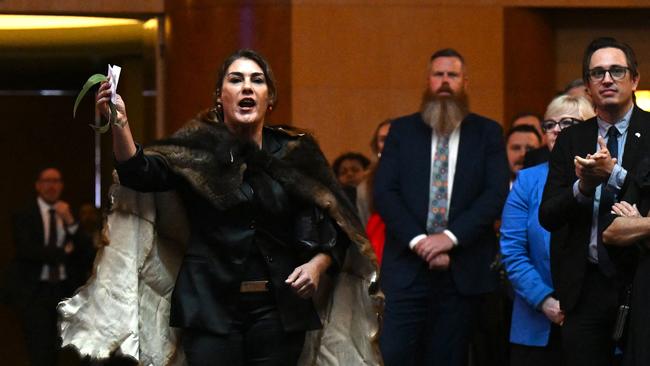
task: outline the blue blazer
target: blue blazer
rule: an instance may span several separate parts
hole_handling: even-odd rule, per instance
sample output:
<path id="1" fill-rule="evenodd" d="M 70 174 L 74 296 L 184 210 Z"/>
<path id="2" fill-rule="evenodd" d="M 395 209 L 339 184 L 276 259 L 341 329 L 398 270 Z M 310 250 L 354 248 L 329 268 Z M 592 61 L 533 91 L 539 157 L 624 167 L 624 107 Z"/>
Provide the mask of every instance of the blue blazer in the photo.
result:
<path id="1" fill-rule="evenodd" d="M 551 323 L 541 311 L 537 310 L 545 298 L 554 292 L 551 279 L 549 246 L 550 242 L 550 233 L 539 224 L 538 211 L 549 169 L 548 162 L 520 171 L 506 202 L 503 212 L 501 227 L 501 247 L 502 259 L 515 292 L 512 316 L 510 339 L 511 343 L 533 346 L 547 346 Z"/>
<path id="2" fill-rule="evenodd" d="M 459 240 L 458 246 L 450 251 L 450 270 L 457 290 L 464 295 L 474 295 L 489 292 L 496 287 L 496 274 L 489 268 L 497 252 L 497 241 L 493 223 L 498 219 L 508 191 L 509 172 L 501 128 L 498 123 L 476 114 L 470 114 L 461 123 L 456 167 L 448 217 L 448 228 Z M 393 120 L 379 164 L 375 180 L 374 193 L 375 206 L 386 224 L 386 239 L 382 263 L 381 285 L 385 292 L 407 289 L 418 276 L 427 276 L 429 272 L 425 262 L 409 248 L 409 241 L 420 234 L 426 234 L 426 222 L 429 204 L 432 130 L 423 121 L 419 112 Z"/>

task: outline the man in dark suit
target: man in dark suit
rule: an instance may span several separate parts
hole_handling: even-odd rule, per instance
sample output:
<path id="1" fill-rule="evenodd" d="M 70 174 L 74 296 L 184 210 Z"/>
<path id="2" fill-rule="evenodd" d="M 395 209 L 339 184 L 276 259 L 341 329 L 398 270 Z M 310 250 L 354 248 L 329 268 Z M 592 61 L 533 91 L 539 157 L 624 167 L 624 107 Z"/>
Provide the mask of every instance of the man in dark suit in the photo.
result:
<path id="1" fill-rule="evenodd" d="M 567 365 L 612 365 L 615 347 L 613 335 L 618 309 L 626 287 L 631 278 L 634 265 L 628 265 L 629 254 L 616 248 L 606 249 L 602 242 L 602 232 L 613 203 L 618 200 L 634 175 L 634 171 L 640 159 L 648 153 L 650 146 L 650 116 L 634 105 L 634 93 L 639 81 L 636 57 L 629 46 L 612 38 L 599 38 L 590 43 L 585 52 L 583 62 L 583 76 L 597 113 L 596 117 L 562 131 L 551 154 L 550 169 L 539 212 L 540 223 L 551 232 L 551 270 L 560 305 L 567 317 L 561 330 Z"/>
<path id="2" fill-rule="evenodd" d="M 82 265 L 79 261 L 92 260 L 83 256 L 92 252 L 88 240 L 83 240 L 77 232 L 78 225 L 75 221 L 68 204 L 60 199 L 63 188 L 63 182 L 61 172 L 54 168 L 46 168 L 39 173 L 35 186 L 38 197 L 13 217 L 13 235 L 16 248 L 16 255 L 11 267 L 11 299 L 23 324 L 26 343 L 31 365 L 56 365 L 59 345 L 58 336 L 56 306 L 63 297 L 71 295 L 72 291 L 83 281 L 74 270 Z"/>
<path id="3" fill-rule="evenodd" d="M 430 60 L 429 81 L 420 112 L 394 120 L 379 163 L 374 190 L 376 208 L 386 224 L 386 238 L 380 283 L 387 297 L 380 346 L 386 365 L 464 365 L 467 357 L 468 341 L 479 295 L 494 290 L 497 275 L 489 269 L 497 250 L 494 223 L 499 216 L 508 191 L 509 173 L 501 127 L 495 122 L 467 111 L 465 66 L 462 56 L 454 49 L 444 49 L 433 54 Z"/>

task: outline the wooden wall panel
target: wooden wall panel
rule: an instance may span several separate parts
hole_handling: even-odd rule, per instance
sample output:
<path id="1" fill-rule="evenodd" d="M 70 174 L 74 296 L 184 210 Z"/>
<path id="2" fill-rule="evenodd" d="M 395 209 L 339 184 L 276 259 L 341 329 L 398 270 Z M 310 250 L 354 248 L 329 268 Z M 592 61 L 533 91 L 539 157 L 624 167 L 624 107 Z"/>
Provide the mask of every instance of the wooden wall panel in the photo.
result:
<path id="1" fill-rule="evenodd" d="M 582 8 L 597 7 L 630 8 L 642 8 L 650 6 L 650 0 L 293 0 L 293 3 L 299 5 L 370 5 L 415 6 L 423 5 L 428 6 L 477 6 L 506 7 L 510 6 L 525 7 Z M 272 0 L 257 0 L 260 1 L 274 1 Z M 225 1 L 234 1 L 232 0 L 222 0 Z"/>
<path id="2" fill-rule="evenodd" d="M 562 90 L 569 81 L 581 77 L 582 59 L 584 51 L 589 42 L 598 36 L 611 36 L 629 44 L 634 50 L 638 59 L 641 76 L 639 89 L 650 89 L 650 42 L 647 41 L 650 36 L 650 9 L 633 11 L 618 9 L 611 9 L 601 10 L 595 9 L 593 10 L 555 10 L 553 20 L 556 31 L 555 37 L 556 67 L 557 71 L 555 85 L 556 90 Z"/>
<path id="3" fill-rule="evenodd" d="M 343 151 L 352 150 L 370 154 L 369 141 L 373 130 L 380 121 L 417 111 L 426 82 L 429 56 L 439 48 L 454 47 L 466 57 L 470 81 L 469 90 L 470 102 L 473 110 L 499 120 L 502 115 L 503 68 L 502 13 L 499 8 L 478 6 L 442 6 L 419 4 L 411 6 L 399 6 L 383 3 L 373 5 L 313 4 L 299 2 L 293 6 L 292 54 L 293 94 L 292 113 L 294 124 L 313 130 L 330 160 Z"/>
<path id="4" fill-rule="evenodd" d="M 509 127 L 512 118 L 517 114 L 523 112 L 529 112 L 543 114 L 547 105 L 555 94 L 555 70 L 554 31 L 549 13 L 538 9 L 514 8 L 506 8 L 504 12 L 504 77 L 505 85 L 504 106 L 505 128 Z"/>
<path id="5" fill-rule="evenodd" d="M 265 55 L 272 67 L 278 82 L 279 103 L 270 117 L 271 122 L 288 123 L 291 109 L 291 52 L 290 48 L 291 16 L 289 1 L 250 3 L 243 4 L 236 2 L 217 2 L 210 0 L 200 0 L 184 3 L 172 0 L 167 0 L 166 5 L 168 21 L 166 25 L 166 47 L 164 56 L 166 61 L 165 84 L 165 117 L 168 134 L 177 129 L 198 112 L 213 105 L 213 96 L 217 71 L 223 60 L 234 51 L 243 47 L 253 48 Z"/>

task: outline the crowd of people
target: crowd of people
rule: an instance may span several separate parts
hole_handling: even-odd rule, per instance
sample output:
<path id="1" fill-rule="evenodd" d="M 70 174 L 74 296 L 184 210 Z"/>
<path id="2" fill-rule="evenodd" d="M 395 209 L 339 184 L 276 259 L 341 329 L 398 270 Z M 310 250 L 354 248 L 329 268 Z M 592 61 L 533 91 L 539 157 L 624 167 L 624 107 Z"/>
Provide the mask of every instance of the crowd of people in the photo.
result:
<path id="1" fill-rule="evenodd" d="M 649 302 L 644 279 L 647 247 L 645 241 L 650 235 L 645 219 L 650 203 L 643 193 L 650 165 L 647 131 L 650 114 L 635 106 L 634 93 L 639 81 L 638 63 L 631 47 L 612 38 L 598 38 L 587 46 L 583 61 L 583 75 L 550 102 L 543 117 L 524 111 L 513 119 L 502 141 L 498 124 L 468 112 L 465 93 L 466 65 L 461 55 L 450 49 L 435 52 L 430 61 L 429 86 L 418 113 L 393 120 L 382 158 L 369 175 L 374 187 L 370 206 L 377 209 L 381 235 L 377 235 L 377 221 L 366 221 L 369 235 L 381 259 L 381 287 L 387 297 L 380 346 L 386 365 L 484 365 L 489 364 L 532 365 L 644 365 L 650 362 L 645 344 L 650 340 L 650 315 L 642 308 Z M 507 331 L 485 318 L 499 319 L 509 325 Z M 496 246 L 495 226 L 500 237 Z M 506 278 L 499 279 L 499 267 Z"/>
<path id="2" fill-rule="evenodd" d="M 112 299 L 120 310 L 138 298 L 164 319 L 163 326 L 180 329 L 180 337 L 165 336 L 160 350 L 141 350 L 140 356 L 203 365 L 271 365 L 354 364 L 482 366 L 487 365 L 613 365 L 638 366 L 650 364 L 650 320 L 648 287 L 650 222 L 650 114 L 636 107 L 634 93 L 641 77 L 633 48 L 615 39 L 603 37 L 587 45 L 582 62 L 582 76 L 550 101 L 543 116 L 523 111 L 512 119 L 505 134 L 500 123 L 470 111 L 466 60 L 453 48 L 439 49 L 430 57 L 427 83 L 418 112 L 380 122 L 371 136 L 372 159 L 354 151 L 341 154 L 329 167 L 313 138 L 298 129 L 264 126 L 277 98 L 272 70 L 264 58 L 253 50 L 239 50 L 223 62 L 215 89 L 216 104 L 173 135 L 144 148 L 132 139 L 124 101 L 112 91 L 110 81 L 103 83 L 95 100 L 100 113 L 109 117 L 108 101 L 116 97 L 117 122 L 112 128 L 116 168 L 121 186 L 137 192 L 175 191 L 185 210 L 182 221 L 188 225 L 185 251 L 177 266 L 165 264 L 173 276 L 170 293 L 143 300 L 141 289 L 117 289 L 126 300 Z M 37 198 L 15 218 L 14 233 L 17 251 L 15 269 L 14 303 L 20 306 L 32 365 L 52 365 L 58 345 L 56 305 L 89 276 L 93 249 L 104 244 L 93 216 L 81 226 L 61 199 L 62 173 L 51 167 L 40 171 L 36 183 Z M 61 319 L 68 329 L 63 343 L 86 345 L 85 354 L 95 356 L 94 349 L 102 348 L 100 336 L 86 331 L 89 318 L 121 315 L 91 313 L 98 294 L 91 285 L 72 299 L 76 307 Z M 137 328 L 143 338 L 158 333 L 160 323 Z M 163 233 L 164 219 L 155 219 L 153 232 Z M 163 212 L 168 209 L 156 198 L 153 208 Z M 132 226 L 116 224 L 112 231 L 129 230 Z M 146 214 L 130 211 L 136 221 Z M 73 302 L 66 300 L 60 306 L 68 310 Z"/>

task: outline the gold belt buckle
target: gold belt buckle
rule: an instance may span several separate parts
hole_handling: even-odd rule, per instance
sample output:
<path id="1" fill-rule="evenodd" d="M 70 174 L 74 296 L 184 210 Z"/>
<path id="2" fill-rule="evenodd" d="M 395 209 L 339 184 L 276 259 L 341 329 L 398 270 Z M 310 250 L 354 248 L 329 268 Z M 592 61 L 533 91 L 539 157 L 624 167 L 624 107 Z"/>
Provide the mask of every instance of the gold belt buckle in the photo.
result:
<path id="1" fill-rule="evenodd" d="M 241 282 L 240 287 L 240 292 L 242 293 L 261 292 L 267 292 L 269 291 L 268 286 L 269 281 L 265 280 L 260 280 L 256 281 L 245 281 Z"/>

